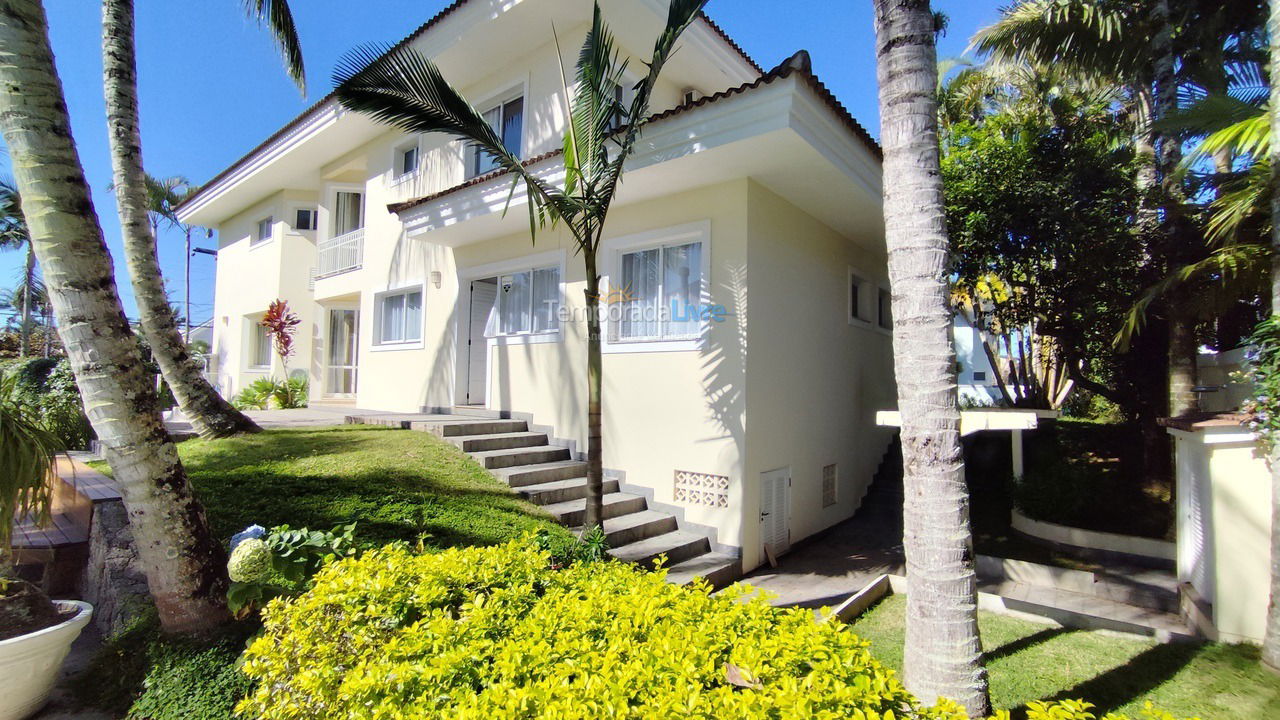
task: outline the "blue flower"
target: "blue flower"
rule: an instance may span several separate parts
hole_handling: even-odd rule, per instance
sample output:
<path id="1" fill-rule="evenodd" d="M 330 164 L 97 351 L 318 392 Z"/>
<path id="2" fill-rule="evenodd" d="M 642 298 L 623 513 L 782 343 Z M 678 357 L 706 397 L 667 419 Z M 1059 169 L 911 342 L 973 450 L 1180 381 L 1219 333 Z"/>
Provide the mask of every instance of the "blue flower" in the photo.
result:
<path id="1" fill-rule="evenodd" d="M 266 535 L 267 531 L 264 527 L 255 524 L 248 527 L 232 536 L 230 544 L 230 548 L 233 552 L 237 546 L 243 541 L 247 539 L 259 539 Z"/>

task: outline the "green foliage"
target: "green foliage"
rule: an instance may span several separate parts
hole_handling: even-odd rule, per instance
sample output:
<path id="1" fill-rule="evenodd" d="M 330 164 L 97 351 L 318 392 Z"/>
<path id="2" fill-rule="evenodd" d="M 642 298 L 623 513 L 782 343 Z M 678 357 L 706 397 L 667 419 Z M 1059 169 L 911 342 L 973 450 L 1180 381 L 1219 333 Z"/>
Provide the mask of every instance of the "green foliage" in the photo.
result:
<path id="1" fill-rule="evenodd" d="M 270 378 L 257 378 L 232 399 L 233 406 L 240 410 L 267 410 L 276 389 L 276 382 Z"/>
<path id="2" fill-rule="evenodd" d="M 308 380 L 304 377 L 292 377 L 282 382 L 273 378 L 259 378 L 254 381 L 233 398 L 232 403 L 238 410 L 264 410 L 274 407 L 278 409 L 288 409 L 305 408 L 308 404 Z"/>
<path id="3" fill-rule="evenodd" d="M 1245 368 L 1237 374 L 1236 381 L 1249 384 L 1253 389 L 1251 396 L 1242 404 L 1242 410 L 1250 416 L 1247 426 L 1257 433 L 1260 443 L 1268 454 L 1274 451 L 1280 427 L 1280 315 L 1272 315 L 1259 323 L 1250 337 L 1248 349 L 1245 356 Z"/>
<path id="4" fill-rule="evenodd" d="M 140 616 L 132 625 L 106 641 L 74 685 L 80 702 L 137 720 L 225 720 L 233 716 L 234 704 L 249 692 L 252 683 L 237 669 L 237 661 L 248 639 L 258 629 L 254 623 L 237 623 L 221 630 L 209 638 L 181 638 L 162 634 L 153 612 Z"/>
<path id="5" fill-rule="evenodd" d="M 84 413 L 80 395 L 69 360 L 52 358 L 30 358 L 9 363 L 7 372 L 14 378 L 13 397 L 27 407 L 40 425 L 59 439 L 59 450 L 85 448 L 93 435 L 92 429 Z"/>
<path id="6" fill-rule="evenodd" d="M 352 523 L 327 532 L 304 528 L 294 529 L 286 525 L 274 528 L 263 538 L 246 538 L 233 548 L 228 564 L 228 573 L 232 582 L 227 595 L 229 609 L 240 618 L 248 615 L 256 605 L 281 595 L 296 594 L 325 563 L 354 554 L 356 550 L 355 535 L 356 524 Z"/>
<path id="7" fill-rule="evenodd" d="M 264 631 L 245 654 L 244 671 L 259 684 L 239 709 L 247 715 L 264 719 L 330 716 L 381 718 L 612 717 L 651 718 L 850 717 L 916 708 L 898 680 L 865 651 L 865 643 L 835 624 L 816 624 L 809 610 L 776 610 L 741 587 L 712 597 L 709 586 L 681 587 L 666 584 L 664 575 L 615 562 L 576 565 L 560 570 L 549 569 L 550 557 L 528 539 L 499 546 L 417 555 L 391 547 L 324 567 L 311 590 L 294 601 L 273 601 L 264 611 Z M 920 710 L 920 717 L 957 717 L 954 710 Z"/>
<path id="8" fill-rule="evenodd" d="M 41 518 L 48 517 L 52 501 L 52 485 L 50 480 L 54 472 L 56 455 L 60 447 L 59 439 L 39 422 L 37 411 L 24 401 L 17 391 L 17 375 L 0 375 L 0 561 L 7 557 L 14 519 L 29 513 Z M 0 577 L 0 590 L 7 588 L 7 582 Z"/>
<path id="9" fill-rule="evenodd" d="M 309 383 L 306 377 L 295 376 L 283 381 L 276 382 L 271 397 L 277 408 L 286 409 L 304 408 L 308 406 Z"/>

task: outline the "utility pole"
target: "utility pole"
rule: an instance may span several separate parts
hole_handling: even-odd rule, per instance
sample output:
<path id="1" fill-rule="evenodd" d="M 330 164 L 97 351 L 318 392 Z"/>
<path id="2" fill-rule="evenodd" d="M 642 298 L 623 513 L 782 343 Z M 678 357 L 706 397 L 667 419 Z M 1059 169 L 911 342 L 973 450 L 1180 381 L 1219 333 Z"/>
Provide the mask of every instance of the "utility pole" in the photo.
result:
<path id="1" fill-rule="evenodd" d="M 191 240 L 192 226 L 184 226 L 185 235 L 184 274 L 185 272 L 184 287 L 184 343 L 189 346 L 191 341 L 191 306 L 190 301 L 191 259 L 192 255 Z"/>

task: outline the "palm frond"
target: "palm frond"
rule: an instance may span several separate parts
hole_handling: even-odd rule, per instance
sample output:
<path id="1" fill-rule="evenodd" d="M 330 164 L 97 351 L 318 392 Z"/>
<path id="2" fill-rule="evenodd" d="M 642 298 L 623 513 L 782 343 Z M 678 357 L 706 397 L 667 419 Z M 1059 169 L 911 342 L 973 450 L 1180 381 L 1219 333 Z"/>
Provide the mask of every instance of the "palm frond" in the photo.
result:
<path id="1" fill-rule="evenodd" d="M 29 239 L 29 233 L 21 206 L 21 197 L 15 184 L 7 180 L 0 180 L 0 249 L 13 249 L 24 247 Z"/>
<path id="2" fill-rule="evenodd" d="M 18 397 L 16 375 L 0 375 L 0 548 L 8 549 L 14 519 L 30 515 L 39 520 L 47 520 L 50 514 L 56 458 L 61 444 L 56 436 L 41 426 L 31 411 Z"/>
<path id="3" fill-rule="evenodd" d="M 1221 192 L 1211 205 L 1211 215 L 1206 226 L 1206 236 L 1209 241 L 1219 245 L 1235 241 L 1238 237 L 1243 226 L 1253 218 L 1260 218 L 1264 224 L 1259 230 L 1263 236 L 1270 236 L 1270 204 L 1272 183 L 1270 158 L 1264 157 L 1250 166 L 1243 176 L 1224 186 Z"/>
<path id="4" fill-rule="evenodd" d="M 970 41 L 970 47 L 1003 62 L 1059 67 L 1072 72 L 1121 80 L 1141 75 L 1147 69 L 1147 23 L 1137 4 L 1118 0 L 1029 0 L 1004 10 L 1001 18 L 995 23 L 978 31 Z"/>
<path id="5" fill-rule="evenodd" d="M 288 75 L 292 78 L 302 94 L 306 95 L 306 80 L 303 54 L 295 23 L 287 0 L 243 0 L 246 13 L 260 25 L 265 25 L 270 31 L 282 55 Z"/>

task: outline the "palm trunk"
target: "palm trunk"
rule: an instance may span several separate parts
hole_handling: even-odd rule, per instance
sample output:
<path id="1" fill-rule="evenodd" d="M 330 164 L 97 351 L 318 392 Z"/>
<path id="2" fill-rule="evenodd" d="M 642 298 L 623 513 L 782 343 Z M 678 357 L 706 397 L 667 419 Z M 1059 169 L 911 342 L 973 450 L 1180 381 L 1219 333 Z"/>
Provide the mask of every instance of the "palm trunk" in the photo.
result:
<path id="1" fill-rule="evenodd" d="M 954 350 L 950 341 L 948 258 L 937 129 L 934 18 L 927 0 L 875 0 L 876 46 L 884 156 L 883 173 L 885 230 L 894 308 L 894 364 L 897 381 L 904 469 L 904 546 L 908 584 L 904 676 L 905 686 L 925 703 L 945 696 L 963 705 L 971 718 L 987 717 L 990 707 L 976 616 L 977 596 L 967 490 L 960 442 Z"/>
<path id="2" fill-rule="evenodd" d="M 30 351 L 30 342 L 32 327 L 32 296 L 34 285 L 35 267 L 36 259 L 33 246 L 28 241 L 24 274 L 24 289 L 21 313 L 20 357 L 26 358 Z"/>
<path id="3" fill-rule="evenodd" d="M 602 411 L 602 370 L 599 277 L 597 273 L 595 251 L 594 246 L 585 248 L 583 252 L 587 277 L 586 292 L 588 343 L 588 410 L 587 493 L 585 503 L 584 533 L 594 527 L 603 527 Z"/>
<path id="4" fill-rule="evenodd" d="M 203 376 L 201 366 L 191 355 L 183 340 L 164 289 L 153 230 L 148 220 L 148 198 L 142 161 L 138 116 L 133 0 L 103 0 L 103 45 L 104 81 L 115 194 L 121 223 L 125 255 L 144 333 L 163 376 L 196 431 L 204 437 L 220 437 L 259 430 L 258 426 L 219 395 Z"/>
<path id="5" fill-rule="evenodd" d="M 225 552 L 211 537 L 202 507 L 192 495 L 183 466 L 163 426 L 136 342 L 121 307 L 110 260 L 71 132 L 64 96 L 50 47 L 45 13 L 39 0 L 0 0 L 0 109 L 0 124 L 11 155 L 14 176 L 22 195 L 32 243 L 44 273 L 64 347 L 71 362 L 86 411 L 123 494 L 139 556 L 164 627 L 171 631 L 199 631 L 225 620 Z"/>
<path id="6" fill-rule="evenodd" d="M 1280 451 L 1273 450 L 1271 461 L 1272 498 L 1270 558 L 1271 564 L 1270 597 L 1261 655 L 1263 663 L 1280 672 Z M 1273 219 L 1272 228 L 1272 254 L 1271 300 L 1273 316 L 1280 310 L 1280 142 L 1272 141 L 1270 158 L 1272 178 L 1271 210 Z M 1272 0 L 1269 14 L 1270 60 L 1271 78 L 1278 78 L 1280 71 L 1280 2 Z M 1273 82 L 1270 91 L 1270 121 L 1272 138 L 1280 138 L 1280 83 Z"/>

